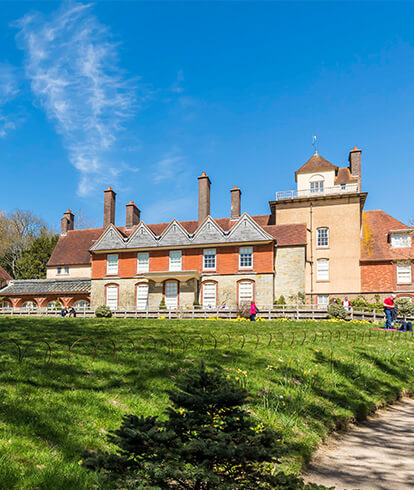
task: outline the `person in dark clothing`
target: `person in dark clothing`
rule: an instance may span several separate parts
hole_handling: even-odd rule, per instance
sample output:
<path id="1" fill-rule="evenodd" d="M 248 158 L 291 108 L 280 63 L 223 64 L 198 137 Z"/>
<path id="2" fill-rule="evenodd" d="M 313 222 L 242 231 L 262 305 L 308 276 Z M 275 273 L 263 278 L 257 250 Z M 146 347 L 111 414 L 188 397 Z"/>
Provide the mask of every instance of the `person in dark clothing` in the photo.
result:
<path id="1" fill-rule="evenodd" d="M 73 306 L 69 309 L 69 317 L 76 317 L 76 311 Z"/>
<path id="2" fill-rule="evenodd" d="M 65 307 L 63 307 L 60 313 L 60 316 L 63 317 L 67 316 L 68 312 L 67 308 Z"/>
<path id="3" fill-rule="evenodd" d="M 401 323 L 400 331 L 407 332 L 407 331 L 413 333 L 413 327 L 411 322 L 404 319 Z"/>

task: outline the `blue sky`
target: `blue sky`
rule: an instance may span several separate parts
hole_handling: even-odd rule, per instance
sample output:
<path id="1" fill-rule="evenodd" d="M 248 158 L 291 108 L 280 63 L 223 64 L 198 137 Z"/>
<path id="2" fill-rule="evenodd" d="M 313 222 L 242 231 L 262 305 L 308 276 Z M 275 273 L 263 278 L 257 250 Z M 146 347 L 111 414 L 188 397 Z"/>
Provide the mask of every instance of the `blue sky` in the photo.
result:
<path id="1" fill-rule="evenodd" d="M 235 184 L 242 189 L 242 209 L 252 214 L 264 214 L 277 191 L 294 189 L 294 172 L 313 154 L 312 135 L 317 134 L 319 153 L 336 165 L 346 165 L 349 150 L 355 145 L 362 149 L 363 187 L 369 194 L 365 209 L 381 209 L 406 222 L 414 217 L 412 202 L 413 165 L 414 63 L 414 3 L 210 2 L 11 2 L 1 2 L 0 31 L 0 155 L 3 180 L 0 210 L 29 209 L 55 227 L 66 208 L 82 213 L 87 223 L 102 226 L 103 190 L 110 184 L 117 192 L 117 225 L 125 224 L 125 204 L 132 199 L 140 208 L 145 222 L 197 219 L 197 176 L 205 170 L 212 180 L 212 216 L 229 216 L 230 190 Z"/>

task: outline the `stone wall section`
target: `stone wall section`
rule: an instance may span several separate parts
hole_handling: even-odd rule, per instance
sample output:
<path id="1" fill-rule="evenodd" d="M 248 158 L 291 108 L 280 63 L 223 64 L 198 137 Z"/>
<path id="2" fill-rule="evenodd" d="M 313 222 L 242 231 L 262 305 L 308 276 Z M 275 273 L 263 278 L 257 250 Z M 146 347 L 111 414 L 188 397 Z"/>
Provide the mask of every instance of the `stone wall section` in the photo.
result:
<path id="1" fill-rule="evenodd" d="M 275 268 L 276 272 L 275 277 L 275 298 L 279 298 L 282 294 L 286 299 L 290 296 L 305 291 L 305 247 L 276 247 L 275 264 Z"/>

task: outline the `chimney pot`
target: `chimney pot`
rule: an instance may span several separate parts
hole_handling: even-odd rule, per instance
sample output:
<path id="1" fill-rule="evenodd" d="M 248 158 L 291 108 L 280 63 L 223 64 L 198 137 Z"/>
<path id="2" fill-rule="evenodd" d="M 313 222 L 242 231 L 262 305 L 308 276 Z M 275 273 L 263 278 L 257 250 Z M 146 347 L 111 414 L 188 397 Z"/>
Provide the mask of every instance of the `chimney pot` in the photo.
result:
<path id="1" fill-rule="evenodd" d="M 104 210 L 103 227 L 106 228 L 110 224 L 115 224 L 115 214 L 116 194 L 110 186 L 104 191 Z"/>
<path id="2" fill-rule="evenodd" d="M 241 212 L 241 190 L 236 187 L 238 186 L 234 186 L 234 187 L 231 191 L 231 218 L 232 220 L 236 220 L 240 218 Z"/>
<path id="3" fill-rule="evenodd" d="M 204 171 L 200 177 L 198 177 L 199 183 L 199 195 L 198 218 L 199 225 L 210 213 L 210 190 L 211 182 L 209 178 Z"/>
<path id="4" fill-rule="evenodd" d="M 140 211 L 133 201 L 130 201 L 126 206 L 126 229 L 130 229 L 139 224 L 140 220 Z"/>

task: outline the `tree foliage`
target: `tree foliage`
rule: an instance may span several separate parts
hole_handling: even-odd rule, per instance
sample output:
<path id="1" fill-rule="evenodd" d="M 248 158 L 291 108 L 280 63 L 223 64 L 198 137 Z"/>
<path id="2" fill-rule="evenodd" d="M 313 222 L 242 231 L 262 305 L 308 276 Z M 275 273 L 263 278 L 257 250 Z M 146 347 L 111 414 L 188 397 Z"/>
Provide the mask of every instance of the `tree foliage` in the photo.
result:
<path id="1" fill-rule="evenodd" d="M 182 382 L 177 384 L 177 390 L 168 392 L 171 404 L 165 413 L 165 421 L 156 418 L 131 415 L 124 416 L 120 429 L 110 432 L 108 441 L 118 448 L 116 453 L 88 453 L 83 465 L 92 470 L 100 470 L 104 479 L 117 482 L 120 488 L 179 488 L 183 489 L 240 488 L 250 489 L 263 488 L 322 488 L 315 485 L 308 486 L 295 477 L 282 474 L 273 475 L 268 471 L 270 463 L 275 463 L 281 447 L 277 435 L 256 422 L 243 407 L 247 400 L 248 394 L 244 389 L 228 380 L 218 371 L 207 372 L 202 364 L 200 371 L 187 374 Z"/>
<path id="2" fill-rule="evenodd" d="M 42 234 L 44 235 L 35 239 L 29 247 L 22 252 L 22 256 L 16 263 L 15 279 L 37 279 L 46 278 L 46 265 L 54 249 L 59 238 L 59 236 L 57 235 Z"/>

